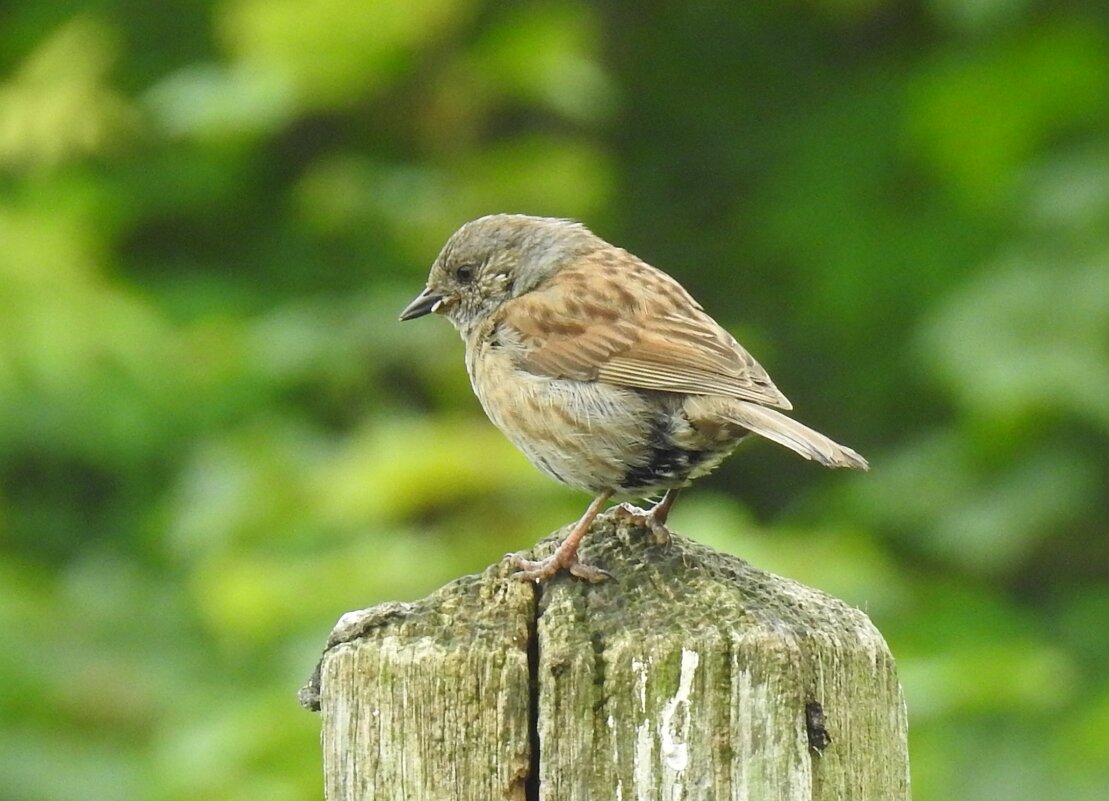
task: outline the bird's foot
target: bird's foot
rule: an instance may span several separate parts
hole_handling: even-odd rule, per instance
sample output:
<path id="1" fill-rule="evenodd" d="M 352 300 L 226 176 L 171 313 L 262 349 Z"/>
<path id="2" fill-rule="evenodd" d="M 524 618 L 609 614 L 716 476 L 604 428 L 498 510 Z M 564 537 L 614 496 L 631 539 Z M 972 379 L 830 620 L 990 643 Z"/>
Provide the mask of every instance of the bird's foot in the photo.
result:
<path id="1" fill-rule="evenodd" d="M 521 555 L 511 555 L 512 565 L 521 569 L 512 576 L 520 580 L 542 583 L 563 569 L 567 570 L 571 575 L 593 583 L 600 582 L 612 577 L 610 573 L 594 566 L 580 562 L 577 555 L 580 542 L 611 495 L 611 491 L 605 491 L 595 498 L 581 518 L 574 524 L 570 531 L 549 557 L 536 561 L 524 559 Z"/>
<path id="2" fill-rule="evenodd" d="M 617 519 L 625 522 L 635 527 L 650 529 L 657 545 L 667 545 L 670 540 L 670 531 L 663 520 L 658 519 L 656 515 L 657 506 L 649 510 L 644 510 L 630 503 L 624 502 L 617 505 L 614 509 L 614 515 Z"/>
<path id="3" fill-rule="evenodd" d="M 598 583 L 612 578 L 612 574 L 600 568 L 579 561 L 576 554 L 564 555 L 557 550 L 552 555 L 540 560 L 528 560 L 519 555 L 510 556 L 511 564 L 520 570 L 510 575 L 514 579 L 543 583 L 565 568 L 571 575 L 592 583 Z"/>

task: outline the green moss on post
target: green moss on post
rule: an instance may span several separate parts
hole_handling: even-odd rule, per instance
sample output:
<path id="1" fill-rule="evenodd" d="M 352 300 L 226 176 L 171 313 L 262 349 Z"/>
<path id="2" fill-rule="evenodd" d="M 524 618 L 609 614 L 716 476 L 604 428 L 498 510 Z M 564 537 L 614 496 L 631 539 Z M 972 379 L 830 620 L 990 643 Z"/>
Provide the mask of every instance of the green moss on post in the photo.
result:
<path id="1" fill-rule="evenodd" d="M 535 595 L 531 587 L 506 578 L 504 569 L 492 568 L 482 575 L 462 577 L 417 603 L 391 603 L 343 616 L 333 631 L 315 675 L 299 694 L 302 705 L 321 711 L 325 791 L 328 801 L 407 799 L 477 799 L 523 801 L 530 768 L 530 675 L 528 649 L 535 612 Z"/>
<path id="2" fill-rule="evenodd" d="M 786 799 L 790 801 L 907 801 L 909 793 L 905 710 L 891 655 L 880 635 L 863 613 L 829 596 L 679 537 L 664 546 L 605 515 L 587 540 L 583 558 L 611 571 L 617 579 L 594 586 L 559 577 L 536 596 L 530 587 L 511 581 L 503 564 L 460 580 L 416 604 L 389 605 L 346 616 L 325 653 L 319 680 L 304 690 L 304 701 L 321 701 L 328 801 L 369 798 L 542 799 L 564 801 L 606 799 Z M 548 553 L 556 538 L 538 544 L 535 555 Z"/>

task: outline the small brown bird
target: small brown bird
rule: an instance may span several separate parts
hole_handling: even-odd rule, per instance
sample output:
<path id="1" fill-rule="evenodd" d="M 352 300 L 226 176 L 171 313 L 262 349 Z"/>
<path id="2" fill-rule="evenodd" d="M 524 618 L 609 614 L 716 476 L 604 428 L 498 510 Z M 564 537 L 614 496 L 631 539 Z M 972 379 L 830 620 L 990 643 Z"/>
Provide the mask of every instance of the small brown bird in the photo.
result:
<path id="1" fill-rule="evenodd" d="M 544 474 L 597 497 L 551 556 L 538 562 L 515 558 L 520 580 L 544 581 L 562 569 L 589 581 L 602 581 L 608 573 L 578 560 L 578 544 L 610 497 L 664 497 L 648 512 L 624 506 L 624 512 L 666 539 L 665 522 L 680 489 L 715 468 L 751 431 L 829 467 L 868 468 L 864 457 L 775 410 L 793 408 L 759 364 L 672 277 L 603 240 L 575 221 L 498 213 L 467 222 L 451 236 L 431 268 L 426 288 L 401 312 L 401 321 L 437 312 L 452 321 L 465 343 L 465 363 L 475 392 L 489 418 Z"/>

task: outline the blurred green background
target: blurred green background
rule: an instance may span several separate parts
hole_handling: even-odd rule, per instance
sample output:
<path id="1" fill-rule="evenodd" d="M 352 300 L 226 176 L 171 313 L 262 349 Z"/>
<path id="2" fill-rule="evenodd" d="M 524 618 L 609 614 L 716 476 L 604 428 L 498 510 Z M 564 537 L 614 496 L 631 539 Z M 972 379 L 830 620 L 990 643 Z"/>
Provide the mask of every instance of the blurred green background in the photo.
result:
<path id="1" fill-rule="evenodd" d="M 869 456 L 869 475 L 826 472 L 773 445 L 752 445 L 689 493 L 672 518 L 676 530 L 833 593 L 869 611 L 897 654 L 910 709 L 914 790 L 917 801 L 1102 800 L 1109 780 L 1109 7 L 1101 0 L 838 0 L 680 3 L 289 0 L 6 0 L 0 14 L 0 799 L 19 801 L 114 799 L 304 800 L 321 797 L 317 719 L 294 702 L 337 615 L 387 599 L 414 599 L 577 517 L 588 499 L 540 477 L 484 418 L 468 387 L 458 337 L 443 320 L 395 321 L 448 234 L 464 220 L 498 210 L 570 216 L 677 276 L 760 358 L 805 421 Z"/>

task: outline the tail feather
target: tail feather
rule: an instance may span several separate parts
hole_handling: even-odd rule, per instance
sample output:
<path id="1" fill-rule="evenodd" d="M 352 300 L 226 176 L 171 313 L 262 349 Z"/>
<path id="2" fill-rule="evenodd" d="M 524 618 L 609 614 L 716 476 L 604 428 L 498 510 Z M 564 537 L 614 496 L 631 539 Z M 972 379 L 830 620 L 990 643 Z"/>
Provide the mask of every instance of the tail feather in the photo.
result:
<path id="1" fill-rule="evenodd" d="M 729 416 L 736 423 L 763 437 L 789 448 L 804 457 L 830 467 L 844 467 L 867 470 L 869 466 L 865 458 L 853 450 L 840 444 L 775 410 L 749 402 L 741 401 L 731 407 Z"/>

